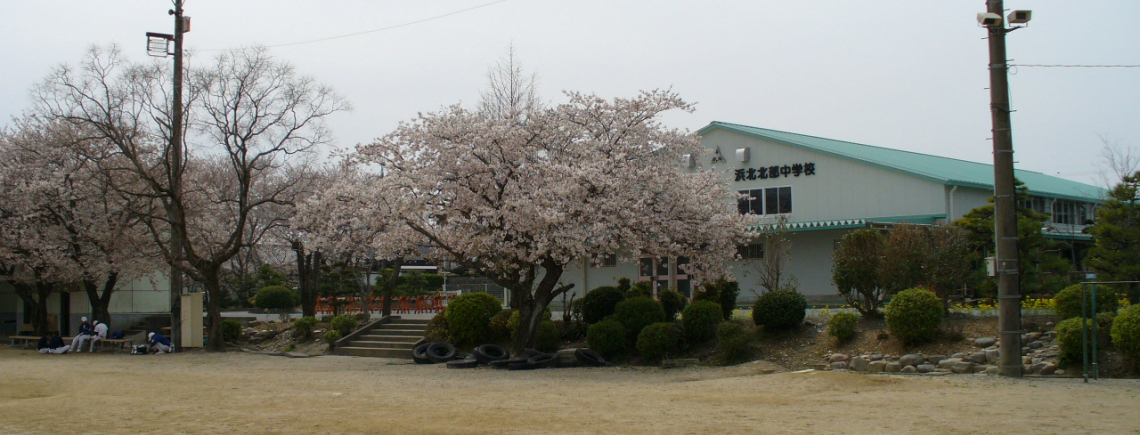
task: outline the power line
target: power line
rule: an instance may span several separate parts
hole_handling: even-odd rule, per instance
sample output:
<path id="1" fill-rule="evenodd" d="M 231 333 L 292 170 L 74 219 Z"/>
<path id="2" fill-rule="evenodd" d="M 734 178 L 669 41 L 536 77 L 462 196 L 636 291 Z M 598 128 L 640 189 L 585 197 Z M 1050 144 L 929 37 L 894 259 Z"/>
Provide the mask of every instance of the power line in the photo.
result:
<path id="1" fill-rule="evenodd" d="M 322 38 L 310 40 L 270 45 L 265 46 L 269 48 L 289 46 L 307 44 L 332 40 L 357 36 L 405 27 L 447 17 L 505 2 L 509 0 L 498 0 L 492 2 L 431 17 L 419 20 L 376 29 L 336 36 Z M 199 50 L 203 52 L 220 51 L 224 51 L 229 49 L 205 49 L 207 50 Z"/>
<path id="2" fill-rule="evenodd" d="M 1035 67 L 1058 68 L 1140 68 L 1140 65 L 1092 65 L 1070 64 L 1010 64 L 1009 67 Z"/>

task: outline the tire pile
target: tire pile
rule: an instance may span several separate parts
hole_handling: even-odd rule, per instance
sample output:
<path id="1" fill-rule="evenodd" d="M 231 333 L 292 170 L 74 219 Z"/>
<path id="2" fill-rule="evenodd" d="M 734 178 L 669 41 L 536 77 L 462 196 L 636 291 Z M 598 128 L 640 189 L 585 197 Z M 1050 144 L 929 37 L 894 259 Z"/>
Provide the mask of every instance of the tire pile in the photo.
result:
<path id="1" fill-rule="evenodd" d="M 516 370 L 528 370 L 561 366 L 567 366 L 559 363 L 559 355 L 555 353 L 546 353 L 531 349 L 527 349 L 522 356 L 511 358 L 509 353 L 504 347 L 493 344 L 486 344 L 476 347 L 473 354 L 461 355 L 452 344 L 444 342 L 422 343 L 413 350 L 413 360 L 418 364 L 433 364 L 446 363 L 448 369 L 456 369 L 475 368 L 483 364 L 497 369 Z M 600 367 L 605 365 L 605 360 L 594 351 L 584 348 L 579 348 L 574 351 L 575 361 L 570 366 L 579 366 Z"/>

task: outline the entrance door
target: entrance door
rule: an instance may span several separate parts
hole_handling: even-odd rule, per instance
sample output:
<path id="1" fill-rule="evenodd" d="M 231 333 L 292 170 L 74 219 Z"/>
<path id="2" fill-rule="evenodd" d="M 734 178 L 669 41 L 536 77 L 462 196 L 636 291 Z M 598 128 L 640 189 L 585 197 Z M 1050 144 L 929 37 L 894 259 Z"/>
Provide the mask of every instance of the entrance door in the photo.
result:
<path id="1" fill-rule="evenodd" d="M 687 270 L 689 263 L 689 258 L 681 256 L 676 258 L 675 283 L 675 289 L 687 298 L 691 298 L 692 294 L 691 286 L 692 286 L 691 280 Z"/>
<path id="2" fill-rule="evenodd" d="M 652 296 L 656 299 L 658 292 L 666 288 L 672 288 L 682 293 L 687 297 L 691 296 L 691 280 L 685 269 L 689 262 L 688 257 L 677 257 L 675 266 L 669 257 L 654 258 L 650 257 L 642 257 L 639 261 L 639 281 L 652 281 Z"/>

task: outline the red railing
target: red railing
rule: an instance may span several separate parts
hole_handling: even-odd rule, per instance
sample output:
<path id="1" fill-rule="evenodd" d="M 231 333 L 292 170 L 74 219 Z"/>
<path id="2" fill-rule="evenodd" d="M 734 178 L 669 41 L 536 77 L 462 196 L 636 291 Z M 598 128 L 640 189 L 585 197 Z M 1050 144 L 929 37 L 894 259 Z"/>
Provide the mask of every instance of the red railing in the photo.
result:
<path id="1" fill-rule="evenodd" d="M 316 309 L 317 315 L 330 315 L 337 311 L 335 306 L 340 305 L 339 313 L 343 314 L 378 313 L 382 310 L 382 297 L 324 297 L 318 299 Z M 451 294 L 443 295 L 437 295 L 408 297 L 404 296 L 392 298 L 392 314 L 425 314 L 442 312 L 455 295 Z"/>

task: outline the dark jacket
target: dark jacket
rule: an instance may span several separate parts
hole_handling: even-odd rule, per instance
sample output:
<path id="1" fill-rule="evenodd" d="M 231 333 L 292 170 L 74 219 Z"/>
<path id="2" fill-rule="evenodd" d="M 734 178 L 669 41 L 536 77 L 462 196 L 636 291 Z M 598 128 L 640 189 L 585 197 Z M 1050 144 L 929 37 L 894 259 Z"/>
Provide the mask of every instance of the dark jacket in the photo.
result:
<path id="1" fill-rule="evenodd" d="M 82 323 L 79 327 L 78 335 L 94 335 L 94 330 L 93 326 L 89 323 Z"/>
<path id="2" fill-rule="evenodd" d="M 49 348 L 49 342 L 51 337 L 48 335 L 44 335 L 46 336 L 41 337 L 38 342 L 37 345 L 37 350 L 41 350 L 45 348 Z"/>
<path id="3" fill-rule="evenodd" d="M 161 334 L 155 333 L 151 340 L 152 345 L 160 343 L 166 346 L 171 346 L 171 342 L 168 338 Z"/>
<path id="4" fill-rule="evenodd" d="M 66 346 L 61 336 L 52 336 L 49 341 L 48 346 L 49 349 L 55 349 L 60 348 Z"/>

